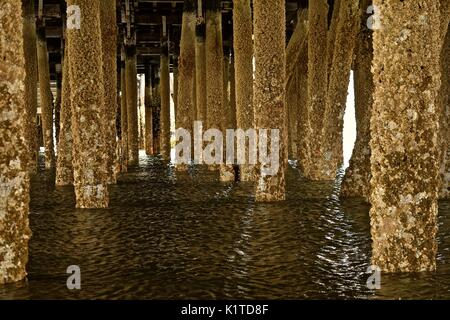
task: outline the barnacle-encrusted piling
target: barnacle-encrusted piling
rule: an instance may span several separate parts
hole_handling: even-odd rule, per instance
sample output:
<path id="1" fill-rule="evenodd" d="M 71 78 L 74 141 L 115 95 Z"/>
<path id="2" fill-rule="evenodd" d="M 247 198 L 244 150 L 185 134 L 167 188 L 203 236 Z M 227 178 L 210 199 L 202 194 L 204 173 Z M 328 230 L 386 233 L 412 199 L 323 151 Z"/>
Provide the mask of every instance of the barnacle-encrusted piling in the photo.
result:
<path id="1" fill-rule="evenodd" d="M 28 242 L 31 235 L 28 222 L 29 200 L 28 150 L 25 144 L 25 129 L 28 123 L 26 111 L 25 76 L 26 69 L 24 56 L 23 27 L 21 2 L 16 0 L 3 0 L 0 4 L 0 60 L 0 208 L 0 284 L 19 281 L 26 277 L 26 266 L 28 259 Z"/>
<path id="2" fill-rule="evenodd" d="M 171 148 L 170 141 L 170 89 L 169 66 L 168 42 L 166 37 L 163 37 L 161 44 L 160 69 L 161 110 L 160 117 L 160 123 L 161 129 L 160 142 L 161 156 L 166 160 L 170 160 L 170 152 Z"/>
<path id="3" fill-rule="evenodd" d="M 153 116 L 152 114 L 153 119 L 152 123 L 153 133 L 153 154 L 156 155 L 160 154 L 160 112 L 161 106 L 160 87 L 159 83 L 156 83 L 159 80 L 154 76 L 158 72 L 155 65 L 155 69 L 153 69 L 152 84 L 155 79 L 153 90 L 152 88 L 152 106 Z"/>
<path id="4" fill-rule="evenodd" d="M 35 0 L 22 0 L 23 8 L 23 33 L 24 39 L 23 43 L 24 47 L 26 73 L 25 84 L 25 94 L 26 118 L 27 123 L 25 133 L 26 143 L 28 151 L 28 165 L 30 173 L 35 173 L 37 168 L 38 145 L 37 138 L 37 126 L 36 122 L 37 114 L 37 84 L 38 80 L 37 67 L 37 54 L 36 21 L 34 7 Z"/>
<path id="5" fill-rule="evenodd" d="M 145 147 L 145 81 L 144 77 L 140 76 L 138 77 L 137 86 L 137 94 L 138 104 L 137 102 L 138 110 L 138 150 L 146 148 Z M 136 61 L 137 63 L 137 58 Z M 136 71 L 137 73 L 137 68 Z"/>
<path id="6" fill-rule="evenodd" d="M 147 155 L 153 155 L 153 119 L 152 96 L 152 69 L 151 64 L 148 64 L 145 69 L 145 150 Z"/>
<path id="7" fill-rule="evenodd" d="M 230 60 L 229 79 L 229 100 L 230 106 L 229 104 L 230 109 L 228 123 L 228 127 L 226 128 L 236 128 L 237 121 L 236 118 L 236 95 L 235 74 L 235 69 L 234 65 L 235 63 L 233 50 L 231 50 Z"/>
<path id="8" fill-rule="evenodd" d="M 296 101 L 297 105 L 295 117 L 297 126 L 295 131 L 296 137 L 296 150 L 293 150 L 293 155 L 298 161 L 297 166 L 303 174 L 304 168 L 308 166 L 309 157 L 307 136 L 309 123 L 309 117 L 307 101 L 308 101 L 308 32 L 309 28 L 308 23 L 308 9 L 302 9 L 298 11 L 297 21 L 297 25 L 286 49 L 287 64 L 286 67 L 286 81 L 288 88 L 290 79 L 295 76 L 296 78 L 296 93 L 297 97 Z"/>
<path id="9" fill-rule="evenodd" d="M 440 155 L 438 141 L 439 116 L 436 103 L 440 82 L 439 58 L 440 54 L 439 0 L 398 1 L 375 0 L 374 4 L 381 15 L 381 29 L 375 30 L 373 38 L 374 57 L 373 62 L 373 70 L 375 87 L 373 108 L 371 118 L 371 192 L 370 201 L 372 206 L 370 210 L 372 243 L 372 263 L 387 272 L 410 272 L 435 270 L 437 247 L 436 240 L 438 203 L 439 159 Z"/>
<path id="10" fill-rule="evenodd" d="M 288 158 L 293 160 L 296 156 L 297 148 L 297 123 L 298 103 L 298 72 L 295 72 L 291 79 L 286 88 L 286 105 L 287 115 L 288 137 Z M 297 71 L 297 68 L 294 70 Z"/>
<path id="11" fill-rule="evenodd" d="M 230 52 L 229 48 L 224 48 L 223 62 L 222 67 L 223 65 L 223 83 L 222 81 L 223 89 L 223 93 L 222 98 L 224 111 L 225 120 L 227 120 L 228 116 L 228 112 L 230 100 L 229 81 L 230 83 Z M 225 129 L 227 125 L 226 123 L 225 127 Z"/>
<path id="12" fill-rule="evenodd" d="M 336 31 L 332 64 L 328 76 L 328 87 L 325 113 L 323 119 L 323 140 L 322 144 L 323 148 L 321 158 L 318 162 L 322 167 L 319 173 L 319 177 L 324 180 L 334 180 L 337 170 L 343 164 L 343 120 L 347 98 L 349 78 L 353 60 L 353 53 L 356 41 L 356 36 L 359 29 L 359 2 L 352 0 L 341 0 L 339 8 L 339 17 Z"/>
<path id="13" fill-rule="evenodd" d="M 291 78 L 297 75 L 297 68 L 299 59 L 304 59 L 304 50 L 307 49 L 308 35 L 307 31 L 309 26 L 308 25 L 308 9 L 299 9 L 297 15 L 297 23 L 293 33 L 286 48 L 286 83 L 288 88 Z"/>
<path id="14" fill-rule="evenodd" d="M 56 178 L 55 182 L 57 186 L 73 185 L 73 167 L 72 163 L 73 159 L 72 154 L 73 143 L 72 132 L 72 116 L 71 93 L 70 79 L 69 75 L 70 71 L 70 64 L 67 46 L 67 44 L 70 40 L 68 38 L 70 32 L 66 32 L 66 44 L 63 64 L 62 81 L 62 95 L 60 117 L 60 136 L 57 147 L 58 153 L 56 169 Z"/>
<path id="15" fill-rule="evenodd" d="M 297 16 L 297 23 L 286 49 L 286 87 L 287 89 L 286 100 L 289 125 L 288 133 L 289 139 L 289 158 L 298 159 L 299 141 L 299 135 L 303 135 L 298 130 L 301 124 L 300 121 L 304 122 L 307 115 L 306 109 L 300 110 L 305 107 L 301 103 L 306 101 L 307 92 L 305 90 L 307 86 L 304 82 L 304 88 L 300 87 L 299 82 L 304 80 L 306 74 L 300 74 L 300 69 L 305 67 L 307 63 L 307 19 L 308 13 L 307 9 L 299 9 Z M 302 155 L 304 160 L 306 158 Z M 305 139 L 301 137 L 303 141 Z"/>
<path id="16" fill-rule="evenodd" d="M 59 143 L 60 125 L 61 102 L 62 98 L 62 68 L 61 64 L 57 64 L 55 65 L 56 73 L 56 94 L 54 104 L 54 113 L 55 139 L 56 147 Z"/>
<path id="17" fill-rule="evenodd" d="M 117 84 L 117 35 L 116 12 L 116 0 L 102 0 L 100 8 L 100 13 L 102 44 L 103 76 L 105 91 L 105 111 L 104 115 L 106 119 L 105 134 L 105 140 L 107 162 L 108 178 L 108 182 L 112 184 L 116 183 L 117 168 L 116 149 L 116 122 L 117 100 L 117 92 L 116 88 Z"/>
<path id="18" fill-rule="evenodd" d="M 192 134 L 193 130 L 193 122 L 195 118 L 196 109 L 195 108 L 196 101 L 195 92 L 195 83 L 196 79 L 195 72 L 195 31 L 196 25 L 195 2 L 194 0 L 185 0 L 184 3 L 182 19 L 182 26 L 180 48 L 180 52 L 178 68 L 178 90 L 176 120 L 176 127 L 185 129 Z M 187 166 L 184 164 L 177 164 L 176 168 L 179 170 L 186 170 Z"/>
<path id="19" fill-rule="evenodd" d="M 355 112 L 357 133 L 356 140 L 349 166 L 346 170 L 341 186 L 340 194 L 344 197 L 362 197 L 368 200 L 370 192 L 369 184 L 371 175 L 370 166 L 370 157 L 371 153 L 369 145 L 370 139 L 370 118 L 373 101 L 373 96 L 374 86 L 371 68 L 373 56 L 372 37 L 372 31 L 367 27 L 366 22 L 367 19 L 366 10 L 372 0 L 364 0 L 360 9 L 360 28 L 357 39 L 354 66 L 353 66 L 355 101 Z"/>
<path id="20" fill-rule="evenodd" d="M 438 103 L 440 108 L 439 112 L 441 116 L 440 125 L 441 129 L 440 130 L 441 158 L 441 165 L 440 198 L 446 199 L 450 198 L 450 127 L 449 129 L 450 121 L 450 30 L 449 26 L 450 18 L 450 1 L 442 0 L 440 1 L 441 7 L 441 38 L 442 44 L 440 63 L 441 61 L 441 87 L 439 93 Z"/>
<path id="21" fill-rule="evenodd" d="M 125 48 L 123 45 L 121 48 L 121 85 L 120 83 L 121 89 L 121 120 L 120 118 L 121 126 L 121 172 L 127 172 L 128 162 L 128 119 L 126 85 L 126 74 L 125 59 L 126 61 L 125 54 Z"/>
<path id="22" fill-rule="evenodd" d="M 309 122 L 306 140 L 308 145 L 305 151 L 309 153 L 307 157 L 309 160 L 304 167 L 304 175 L 313 180 L 321 180 L 321 165 L 320 160 L 323 159 L 322 154 L 322 139 L 323 117 L 326 103 L 327 87 L 327 70 L 328 66 L 326 53 L 327 49 L 328 7 L 326 0 L 309 1 L 308 16 L 310 31 L 308 34 L 308 108 Z"/>
<path id="23" fill-rule="evenodd" d="M 178 89 L 179 85 L 178 74 L 179 74 L 178 69 L 178 56 L 174 56 L 173 59 L 173 94 L 174 114 L 174 118 L 176 119 L 177 110 L 178 102 Z"/>
<path id="24" fill-rule="evenodd" d="M 206 78 L 207 104 L 207 127 L 220 129 L 220 124 L 222 119 L 223 89 L 223 53 L 222 30 L 222 18 L 220 8 L 220 1 L 216 0 L 207 2 L 206 9 L 206 69 L 207 73 Z"/>
<path id="25" fill-rule="evenodd" d="M 100 0 L 68 0 L 67 5 L 79 5 L 81 14 L 81 30 L 73 29 L 69 30 L 68 53 L 70 68 L 70 81 L 71 87 L 72 109 L 73 153 L 74 181 L 76 199 L 76 207 L 81 208 L 99 208 L 108 206 L 109 200 L 107 185 L 107 159 L 105 155 L 105 141 L 104 132 L 106 125 L 106 119 L 104 115 L 104 91 L 102 61 L 101 34 L 100 19 Z"/>
<path id="26" fill-rule="evenodd" d="M 206 3 L 206 72 L 207 114 L 207 128 L 220 130 L 224 121 L 223 98 L 223 57 L 222 18 L 220 8 L 220 1 L 215 0 Z M 226 170 L 223 171 L 223 177 L 221 169 L 220 180 L 226 180 L 227 176 Z M 208 169 L 214 169 L 218 167 L 215 165 L 211 165 Z M 223 163 L 220 167 L 226 168 Z"/>
<path id="27" fill-rule="evenodd" d="M 237 128 L 241 129 L 245 131 L 254 127 L 253 89 L 253 41 L 252 37 L 253 31 L 252 18 L 250 0 L 237 0 L 233 2 L 233 34 L 234 56 L 235 79 L 236 95 L 236 114 Z M 255 180 L 255 166 L 248 163 L 240 165 L 240 181 L 251 181 Z M 246 154 L 248 154 L 248 144 L 246 144 Z M 246 158 L 248 162 L 248 156 Z"/>
<path id="28" fill-rule="evenodd" d="M 444 119 L 440 122 L 443 123 L 442 130 L 442 149 L 443 155 L 441 158 L 443 159 L 441 167 L 442 173 L 442 185 L 440 195 L 440 197 L 446 199 L 450 198 L 450 127 L 449 129 L 450 121 L 450 28 L 445 38 L 443 47 L 441 53 L 442 54 L 441 59 L 442 77 L 440 93 L 440 97 L 443 108 L 441 115 Z"/>
<path id="29" fill-rule="evenodd" d="M 45 25 L 41 19 L 38 23 L 37 34 L 38 77 L 39 79 L 40 101 L 43 140 L 45 149 L 45 168 L 50 169 L 55 167 L 55 160 L 53 136 L 53 98 L 50 86 L 49 62 L 46 38 Z"/>
<path id="30" fill-rule="evenodd" d="M 205 21 L 203 16 L 199 16 L 197 19 L 196 32 L 195 60 L 196 72 L 196 108 L 197 112 L 195 120 L 202 121 L 205 125 L 206 119 L 206 62 L 205 39 Z"/>
<path id="31" fill-rule="evenodd" d="M 309 145 L 307 140 L 308 126 L 309 124 L 308 101 L 308 44 L 306 40 L 301 49 L 301 53 L 299 57 L 297 68 L 297 102 L 298 106 L 297 119 L 297 144 L 296 157 L 298 161 L 297 166 L 300 172 L 304 173 L 304 168 L 308 166 L 308 161 L 312 160 L 308 158 L 309 153 L 308 151 Z"/>
<path id="32" fill-rule="evenodd" d="M 255 197 L 256 201 L 277 201 L 285 199 L 285 170 L 287 163 L 287 137 L 285 91 L 286 65 L 285 40 L 286 19 L 285 14 L 285 0 L 259 0 L 254 2 L 254 38 L 255 70 L 254 99 L 256 126 L 260 134 L 259 153 L 267 151 L 268 154 L 278 153 L 278 157 L 271 157 L 270 163 L 259 164 L 259 171 Z M 261 129 L 268 129 L 267 150 L 262 150 L 261 141 Z M 271 139 L 271 132 L 274 128 L 279 130 L 279 139 Z M 270 166 L 272 170 L 268 170 Z"/>
<path id="33" fill-rule="evenodd" d="M 449 29 L 450 19 L 450 1 L 444 0 L 440 0 L 440 4 L 441 20 L 440 18 L 441 26 L 441 40 L 444 40 L 445 36 L 446 36 Z"/>
<path id="34" fill-rule="evenodd" d="M 227 129 L 233 127 L 230 127 L 233 117 L 230 102 L 230 93 L 229 89 L 230 77 L 230 52 L 228 48 L 226 48 L 223 57 L 223 80 L 222 84 L 223 88 L 222 101 L 222 120 L 220 123 L 220 129 L 223 134 L 225 134 Z M 224 153 L 224 163 L 220 167 L 220 180 L 224 182 L 230 182 L 235 180 L 235 172 L 232 163 L 227 162 L 225 151 Z M 234 162 L 234 159 L 228 159 L 229 161 Z"/>
<path id="35" fill-rule="evenodd" d="M 138 164 L 139 146 L 138 115 L 137 94 L 137 68 L 136 47 L 132 45 L 125 47 L 125 54 L 126 58 L 125 62 L 126 86 L 127 112 L 127 117 L 128 125 L 127 129 L 128 137 L 128 166 L 134 166 Z"/>
<path id="36" fill-rule="evenodd" d="M 340 13 L 341 3 L 345 4 L 344 2 L 349 0 L 334 0 L 332 6 L 328 7 L 331 14 L 331 19 L 328 30 L 327 35 L 327 48 L 326 52 L 327 58 L 326 57 L 327 65 L 327 75 L 329 79 L 331 72 L 333 65 L 333 58 L 335 50 L 335 47 L 338 30 L 338 26 L 341 22 L 341 18 Z M 353 2 L 357 5 L 357 0 Z M 366 6 L 365 12 L 367 8 Z M 367 15 L 366 18 L 367 20 Z"/>

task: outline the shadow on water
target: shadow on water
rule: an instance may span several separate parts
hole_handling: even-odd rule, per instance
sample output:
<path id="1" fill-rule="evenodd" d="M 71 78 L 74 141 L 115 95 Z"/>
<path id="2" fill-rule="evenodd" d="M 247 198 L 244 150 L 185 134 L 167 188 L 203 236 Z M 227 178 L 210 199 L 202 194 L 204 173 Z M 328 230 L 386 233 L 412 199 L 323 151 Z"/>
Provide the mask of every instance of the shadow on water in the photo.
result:
<path id="1" fill-rule="evenodd" d="M 110 208 L 94 210 L 77 210 L 72 187 L 54 188 L 53 183 L 54 175 L 43 171 L 33 180 L 30 222 L 33 234 L 30 244 L 29 274 L 27 281 L 0 287 L 0 299 L 50 298 L 63 299 L 140 299 L 201 298 L 205 299 L 278 298 L 294 299 L 313 298 L 358 298 L 367 299 L 450 298 L 450 202 L 440 203 L 438 271 L 434 273 L 392 275 L 382 274 L 380 290 L 370 290 L 365 286 L 368 276 L 365 272 L 370 263 L 370 227 L 368 214 L 369 206 L 360 199 L 339 199 L 339 183 L 310 182 L 301 177 L 296 168 L 290 167 L 287 176 L 287 200 L 279 203 L 255 204 L 253 185 L 248 183 L 218 183 L 218 174 L 201 168 L 190 169 L 187 173 L 176 173 L 173 167 L 156 158 L 141 155 L 140 166 L 119 177 L 118 184 L 110 187 Z M 81 290 L 68 290 L 66 286 L 68 265 L 78 265 L 81 269 Z"/>

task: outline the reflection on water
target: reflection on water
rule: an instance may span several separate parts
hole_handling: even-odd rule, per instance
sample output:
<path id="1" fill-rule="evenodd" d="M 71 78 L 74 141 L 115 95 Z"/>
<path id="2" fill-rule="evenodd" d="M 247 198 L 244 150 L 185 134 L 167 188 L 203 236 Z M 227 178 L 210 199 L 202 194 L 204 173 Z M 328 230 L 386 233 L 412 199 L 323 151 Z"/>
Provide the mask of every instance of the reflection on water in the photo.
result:
<path id="1" fill-rule="evenodd" d="M 381 290 L 370 290 L 365 286 L 368 276 L 365 272 L 370 262 L 369 207 L 360 200 L 338 200 L 338 185 L 305 181 L 293 167 L 288 170 L 287 201 L 270 204 L 254 204 L 252 184 L 225 184 L 218 182 L 218 174 L 200 169 L 192 170 L 188 173 L 176 173 L 157 159 L 141 156 L 141 167 L 120 177 L 118 185 L 111 186 L 111 208 L 94 210 L 75 210 L 73 188 L 53 188 L 52 177 L 43 173 L 33 181 L 30 221 L 33 235 L 30 245 L 29 277 L 27 281 L 0 287 L 0 298 L 128 299 L 215 298 L 284 298 L 288 299 L 319 298 L 362 298 L 366 299 L 389 298 L 450 298 L 450 203 L 440 203 L 438 272 L 434 273 L 393 275 L 382 274 Z M 66 286 L 66 268 L 70 265 L 79 265 L 81 269 L 81 290 L 69 291 Z"/>

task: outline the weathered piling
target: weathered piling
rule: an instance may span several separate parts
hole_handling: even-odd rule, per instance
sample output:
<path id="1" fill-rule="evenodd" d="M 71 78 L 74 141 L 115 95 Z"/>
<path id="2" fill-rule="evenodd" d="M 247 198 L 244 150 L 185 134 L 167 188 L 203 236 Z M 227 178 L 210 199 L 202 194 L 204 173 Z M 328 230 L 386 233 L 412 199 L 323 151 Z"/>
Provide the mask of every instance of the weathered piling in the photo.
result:
<path id="1" fill-rule="evenodd" d="M 236 94 L 235 73 L 235 66 L 234 68 L 235 63 L 233 50 L 231 50 L 230 60 L 229 79 L 229 107 L 230 109 L 228 123 L 228 127 L 226 128 L 237 128 L 236 111 Z"/>
<path id="2" fill-rule="evenodd" d="M 127 128 L 128 136 L 128 165 L 133 166 L 138 165 L 139 149 L 139 139 L 137 93 L 137 68 L 136 64 L 137 60 L 136 55 L 136 47 L 132 45 L 130 46 L 126 46 L 125 53 L 126 61 L 125 59 L 126 88 L 127 110 L 127 118 L 128 124 Z"/>
<path id="3" fill-rule="evenodd" d="M 107 160 L 105 154 L 105 140 L 103 132 L 106 126 L 106 119 L 104 115 L 104 91 L 102 61 L 101 35 L 100 16 L 100 0 L 68 0 L 68 6 L 77 4 L 80 8 L 81 18 L 81 30 L 73 29 L 69 30 L 68 53 L 70 64 L 70 80 L 71 88 L 72 110 L 73 155 L 74 181 L 76 200 L 76 207 L 81 208 L 95 208 L 108 207 L 109 197 L 107 186 Z"/>
<path id="4" fill-rule="evenodd" d="M 192 135 L 196 109 L 195 106 L 196 102 L 195 91 L 196 72 L 195 63 L 195 31 L 196 25 L 195 2 L 194 0 L 185 0 L 184 3 L 182 19 L 182 26 L 180 48 L 180 52 L 178 68 L 178 90 L 176 120 L 176 128 L 182 128 L 186 130 Z M 187 166 L 184 164 L 177 164 L 177 170 L 186 170 Z"/>
<path id="5" fill-rule="evenodd" d="M 54 114 L 55 140 L 56 146 L 57 146 L 59 142 L 60 126 L 61 106 L 62 94 L 62 68 L 61 64 L 57 64 L 55 65 L 56 73 L 56 94 L 54 104 Z"/>
<path id="6" fill-rule="evenodd" d="M 161 154 L 162 158 L 166 160 L 170 160 L 170 152 L 171 148 L 170 141 L 170 86 L 169 63 L 169 53 L 168 42 L 167 37 L 163 35 L 161 42 L 160 70 L 161 109 L 160 118 L 161 133 L 160 138 L 160 146 Z"/>
<path id="7" fill-rule="evenodd" d="M 305 58 L 304 54 L 304 50 L 308 48 L 307 44 L 308 42 L 308 9 L 299 9 L 297 15 L 297 23 L 293 33 L 286 48 L 286 84 L 288 88 L 289 84 L 292 77 L 297 75 L 297 68 L 299 60 Z"/>
<path id="8" fill-rule="evenodd" d="M 445 199 L 450 198 L 450 130 L 449 126 L 450 122 L 450 30 L 449 26 L 450 18 L 450 1 L 441 0 L 440 2 L 441 20 L 441 37 L 442 45 L 440 62 L 441 70 L 441 87 L 439 93 L 438 102 L 440 110 L 439 112 L 441 116 L 440 125 L 440 135 L 439 139 L 441 146 L 441 165 L 440 198 Z"/>
<path id="9" fill-rule="evenodd" d="M 342 181 L 340 193 L 344 197 L 362 197 L 368 200 L 370 192 L 370 178 L 371 174 L 370 167 L 370 158 L 371 152 L 369 144 L 370 140 L 370 119 L 373 102 L 373 96 L 374 86 L 371 68 L 373 56 L 372 35 L 372 30 L 368 29 L 365 21 L 367 20 L 366 9 L 372 0 L 363 0 L 360 10 L 360 29 L 358 35 L 353 69 L 354 79 L 355 107 L 355 111 L 357 134 L 352 156 Z"/>
<path id="10" fill-rule="evenodd" d="M 153 155 L 153 119 L 152 96 L 152 68 L 151 64 L 147 64 L 145 68 L 145 150 L 147 155 Z"/>
<path id="11" fill-rule="evenodd" d="M 178 69 L 178 56 L 174 56 L 173 61 L 173 93 L 174 113 L 174 118 L 176 119 L 177 110 L 178 102 L 178 89 L 179 85 L 178 74 L 179 74 Z"/>
<path id="12" fill-rule="evenodd" d="M 326 52 L 327 56 L 326 60 L 328 65 L 327 70 L 328 80 L 332 70 L 333 64 L 333 60 L 335 49 L 336 40 L 338 32 L 338 26 L 341 22 L 341 18 L 340 13 L 341 3 L 346 4 L 342 3 L 348 0 L 334 0 L 332 6 L 328 8 L 331 13 L 331 19 L 328 30 L 327 35 L 327 50 Z M 358 1 L 354 1 L 355 5 Z M 365 10 L 368 8 L 366 6 Z"/>
<path id="13" fill-rule="evenodd" d="M 221 132 L 225 135 L 226 131 L 231 125 L 233 116 L 230 103 L 230 92 L 229 88 L 230 80 L 230 52 L 228 48 L 226 48 L 223 57 L 223 78 L 222 85 L 223 89 L 222 100 L 222 119 L 220 123 L 220 128 Z M 235 172 L 233 167 L 233 163 L 226 163 L 226 153 L 224 147 L 224 164 L 220 166 L 220 180 L 224 182 L 230 182 L 235 181 Z M 234 159 L 229 159 L 228 158 L 229 162 L 234 162 Z"/>
<path id="14" fill-rule="evenodd" d="M 328 87 L 325 113 L 323 119 L 323 142 L 322 159 L 318 159 L 318 162 L 322 167 L 319 173 L 320 179 L 327 180 L 334 180 L 337 170 L 343 163 L 343 120 L 347 98 L 349 78 L 353 60 L 353 54 L 356 41 L 356 36 L 359 29 L 359 2 L 352 0 L 341 0 L 339 8 L 339 17 L 336 31 L 334 47 L 333 59 L 328 78 Z"/>
<path id="15" fill-rule="evenodd" d="M 304 175 L 308 178 L 314 180 L 321 180 L 321 166 L 319 162 L 322 158 L 322 139 L 323 117 L 325 110 L 327 90 L 327 81 L 328 77 L 327 72 L 328 65 L 326 51 L 327 51 L 328 7 L 326 0 L 318 0 L 309 2 L 308 15 L 308 20 L 312 30 L 308 34 L 308 108 L 309 122 L 306 140 L 308 145 L 305 151 L 309 153 L 306 157 L 311 160 L 307 162 L 304 168 Z"/>
<path id="16" fill-rule="evenodd" d="M 53 136 L 53 99 L 50 87 L 49 61 L 48 54 L 45 27 L 44 23 L 41 18 L 38 22 L 37 35 L 38 79 L 39 77 L 40 102 L 42 125 L 42 130 L 45 153 L 45 168 L 50 169 L 55 167 L 55 160 Z"/>
<path id="17" fill-rule="evenodd" d="M 441 53 L 441 72 L 442 76 L 440 94 L 440 103 L 442 106 L 441 117 L 442 115 L 442 128 L 441 149 L 443 153 L 441 157 L 442 161 L 441 168 L 441 174 L 442 184 L 440 193 L 440 197 L 446 199 L 450 198 L 450 130 L 449 126 L 450 122 L 450 30 L 444 40 L 444 44 Z"/>
<path id="18" fill-rule="evenodd" d="M 237 0 L 233 2 L 233 35 L 234 57 L 235 80 L 236 94 L 236 117 L 237 127 L 245 131 L 254 127 L 253 87 L 253 45 L 253 41 L 252 37 L 253 31 L 252 15 L 251 11 L 250 0 Z M 249 163 L 240 165 L 240 181 L 251 181 L 255 180 L 255 167 Z M 246 154 L 248 154 L 248 144 L 246 144 Z"/>
<path id="19" fill-rule="evenodd" d="M 375 87 L 373 108 L 371 118 L 371 192 L 370 201 L 372 206 L 370 211 L 372 243 L 372 263 L 387 272 L 435 271 L 437 249 L 436 240 L 438 203 L 439 159 L 438 133 L 439 119 L 436 103 L 440 81 L 440 70 L 439 66 L 440 46 L 439 9 L 438 0 L 396 1 L 375 0 L 374 4 L 381 13 L 381 30 L 374 31 L 373 44 L 374 49 L 373 70 Z"/>
<path id="20" fill-rule="evenodd" d="M 121 48 L 121 120 L 120 118 L 121 126 L 121 172 L 127 172 L 128 162 L 128 119 L 126 85 L 126 74 L 125 59 L 126 61 L 125 54 L 125 48 L 123 45 Z"/>
<path id="21" fill-rule="evenodd" d="M 296 130 L 293 130 L 296 137 L 295 145 L 296 149 L 292 151 L 294 159 L 297 159 L 297 166 L 302 173 L 308 165 L 309 158 L 308 130 L 309 126 L 308 97 L 308 34 L 309 30 L 308 19 L 308 9 L 300 9 L 298 12 L 296 27 L 286 49 L 286 84 L 289 89 L 289 83 L 294 76 L 296 77 L 296 95 L 297 111 L 295 115 L 296 119 Z"/>
<path id="22" fill-rule="evenodd" d="M 155 80 L 155 83 L 153 89 L 152 98 L 153 122 L 152 120 L 153 136 L 153 154 L 156 155 L 160 154 L 160 113 L 161 105 L 160 88 L 160 84 L 156 82 L 159 81 L 154 74 L 153 80 Z M 156 75 L 157 71 L 155 69 L 152 69 Z"/>
<path id="23" fill-rule="evenodd" d="M 223 84 L 224 75 L 223 58 L 222 15 L 220 8 L 221 0 L 213 0 L 206 3 L 206 109 L 206 121 L 208 129 L 215 129 L 222 130 L 225 120 L 224 99 L 223 97 L 224 93 Z M 223 155 L 218 156 L 214 154 L 216 159 L 222 159 L 220 166 L 220 180 L 224 182 L 234 180 L 234 172 L 231 172 L 230 166 L 226 166 Z M 216 164 L 210 165 L 208 169 L 213 170 L 217 168 Z M 213 151 L 217 152 L 218 150 Z"/>
<path id="24" fill-rule="evenodd" d="M 23 16 L 23 33 L 24 39 L 23 43 L 24 47 L 26 73 L 25 80 L 25 99 L 27 126 L 26 124 L 25 136 L 28 153 L 28 166 L 30 173 L 35 173 L 37 169 L 38 146 L 37 133 L 38 135 L 36 122 L 37 116 L 37 84 L 38 80 L 37 65 L 37 53 L 36 22 L 34 7 L 35 1 L 33 0 L 22 0 Z"/>
<path id="25" fill-rule="evenodd" d="M 196 108 L 197 112 L 195 120 L 202 121 L 205 125 L 206 119 L 206 63 L 205 38 L 206 27 L 205 24 L 205 20 L 203 14 L 197 16 L 196 33 L 195 60 L 196 74 L 195 72 L 196 80 Z"/>
<path id="26" fill-rule="evenodd" d="M 287 163 L 287 137 L 285 91 L 286 65 L 285 41 L 286 33 L 285 0 L 259 0 L 254 3 L 254 40 L 255 68 L 254 99 L 256 127 L 260 132 L 259 141 L 259 153 L 266 151 L 262 149 L 261 129 L 268 129 L 271 134 L 273 129 L 279 129 L 279 138 L 267 137 L 267 152 L 271 154 L 278 153 L 278 159 L 272 156 L 270 163 L 262 163 L 260 158 L 258 180 L 256 187 L 256 201 L 277 201 L 285 199 L 285 170 Z"/>
<path id="27" fill-rule="evenodd" d="M 112 184 L 116 183 L 117 170 L 116 147 L 116 122 L 117 100 L 117 34 L 116 11 L 116 0 L 102 0 L 100 7 L 100 16 L 101 28 L 103 72 L 105 92 L 105 110 L 106 124 L 105 131 L 108 178 L 108 183 Z"/>
<path id="28" fill-rule="evenodd" d="M 72 111 L 71 98 L 70 73 L 70 62 L 68 52 L 67 45 L 70 40 L 68 38 L 70 32 L 66 32 L 66 44 L 63 64 L 62 81 L 62 94 L 60 118 L 60 136 L 57 147 L 58 153 L 56 169 L 56 178 L 55 182 L 57 186 L 73 185 L 73 167 L 72 163 L 73 159 L 72 154 L 73 145 L 72 128 Z"/>
<path id="29" fill-rule="evenodd" d="M 308 127 L 309 124 L 308 101 L 308 44 L 307 40 L 302 48 L 298 61 L 297 72 L 297 88 L 298 92 L 297 101 L 298 106 L 297 121 L 297 145 L 296 157 L 298 161 L 297 164 L 298 169 L 303 173 L 308 164 L 311 159 L 307 158 L 309 154 L 308 150 L 309 146 L 307 139 Z"/>
<path id="30" fill-rule="evenodd" d="M 16 0 L 5 0 L 0 3 L 0 40 L 0 67 L 0 186 L 1 190 L 0 195 L 0 284 L 8 283 L 23 280 L 26 276 L 26 265 L 28 261 L 28 244 L 31 234 L 28 221 L 29 203 L 29 196 L 28 149 L 24 138 L 27 124 L 28 124 L 26 107 L 25 78 L 26 69 L 24 56 L 23 27 L 21 2 Z"/>
<path id="31" fill-rule="evenodd" d="M 286 91 L 286 108 L 287 112 L 288 140 L 288 158 L 293 160 L 296 156 L 297 150 L 297 128 L 298 126 L 297 121 L 298 119 L 297 114 L 299 111 L 298 106 L 298 72 L 295 72 L 287 86 Z"/>
<path id="32" fill-rule="evenodd" d="M 304 77 L 307 73 L 300 73 L 300 69 L 305 69 L 307 62 L 307 52 L 308 26 L 307 21 L 308 13 L 308 9 L 299 9 L 297 15 L 297 23 L 286 49 L 286 82 L 287 94 L 286 99 L 288 114 L 289 127 L 288 131 L 289 143 L 289 158 L 300 160 L 299 155 L 299 137 L 304 141 L 303 133 L 298 132 L 300 126 L 307 118 L 307 113 L 306 106 L 301 104 L 306 102 L 307 94 L 307 84 L 303 83 L 304 88 L 301 87 L 299 82 L 304 81 L 299 77 Z M 302 159 L 307 159 L 303 154 L 304 149 L 300 150 Z"/>

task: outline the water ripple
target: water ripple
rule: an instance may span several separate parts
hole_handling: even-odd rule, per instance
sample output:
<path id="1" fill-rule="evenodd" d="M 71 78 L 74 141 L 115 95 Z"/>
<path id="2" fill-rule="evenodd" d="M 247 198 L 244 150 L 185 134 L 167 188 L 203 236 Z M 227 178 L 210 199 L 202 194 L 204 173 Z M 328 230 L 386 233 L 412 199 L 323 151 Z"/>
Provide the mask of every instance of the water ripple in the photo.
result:
<path id="1" fill-rule="evenodd" d="M 110 187 L 111 203 L 109 209 L 89 210 L 74 209 L 75 202 L 73 188 L 53 188 L 52 174 L 43 172 L 32 182 L 32 197 L 30 219 L 33 235 L 30 245 L 29 275 L 26 281 L 0 287 L 0 299 L 81 299 L 220 299 L 281 299 L 354 298 L 373 299 L 450 298 L 450 203 L 440 203 L 438 271 L 433 273 L 391 275 L 383 273 L 381 289 L 374 292 L 366 287 L 371 246 L 368 207 L 361 199 L 339 200 L 339 183 L 307 182 L 295 168 L 289 168 L 287 176 L 287 201 L 273 204 L 254 203 L 254 186 L 250 183 L 223 184 L 218 181 L 218 174 L 201 167 L 182 173 L 175 172 L 173 167 L 156 158 L 142 157 L 140 166 L 121 176 L 117 185 Z M 82 289 L 77 292 L 66 289 L 66 268 L 70 265 L 79 265 L 81 269 Z"/>

